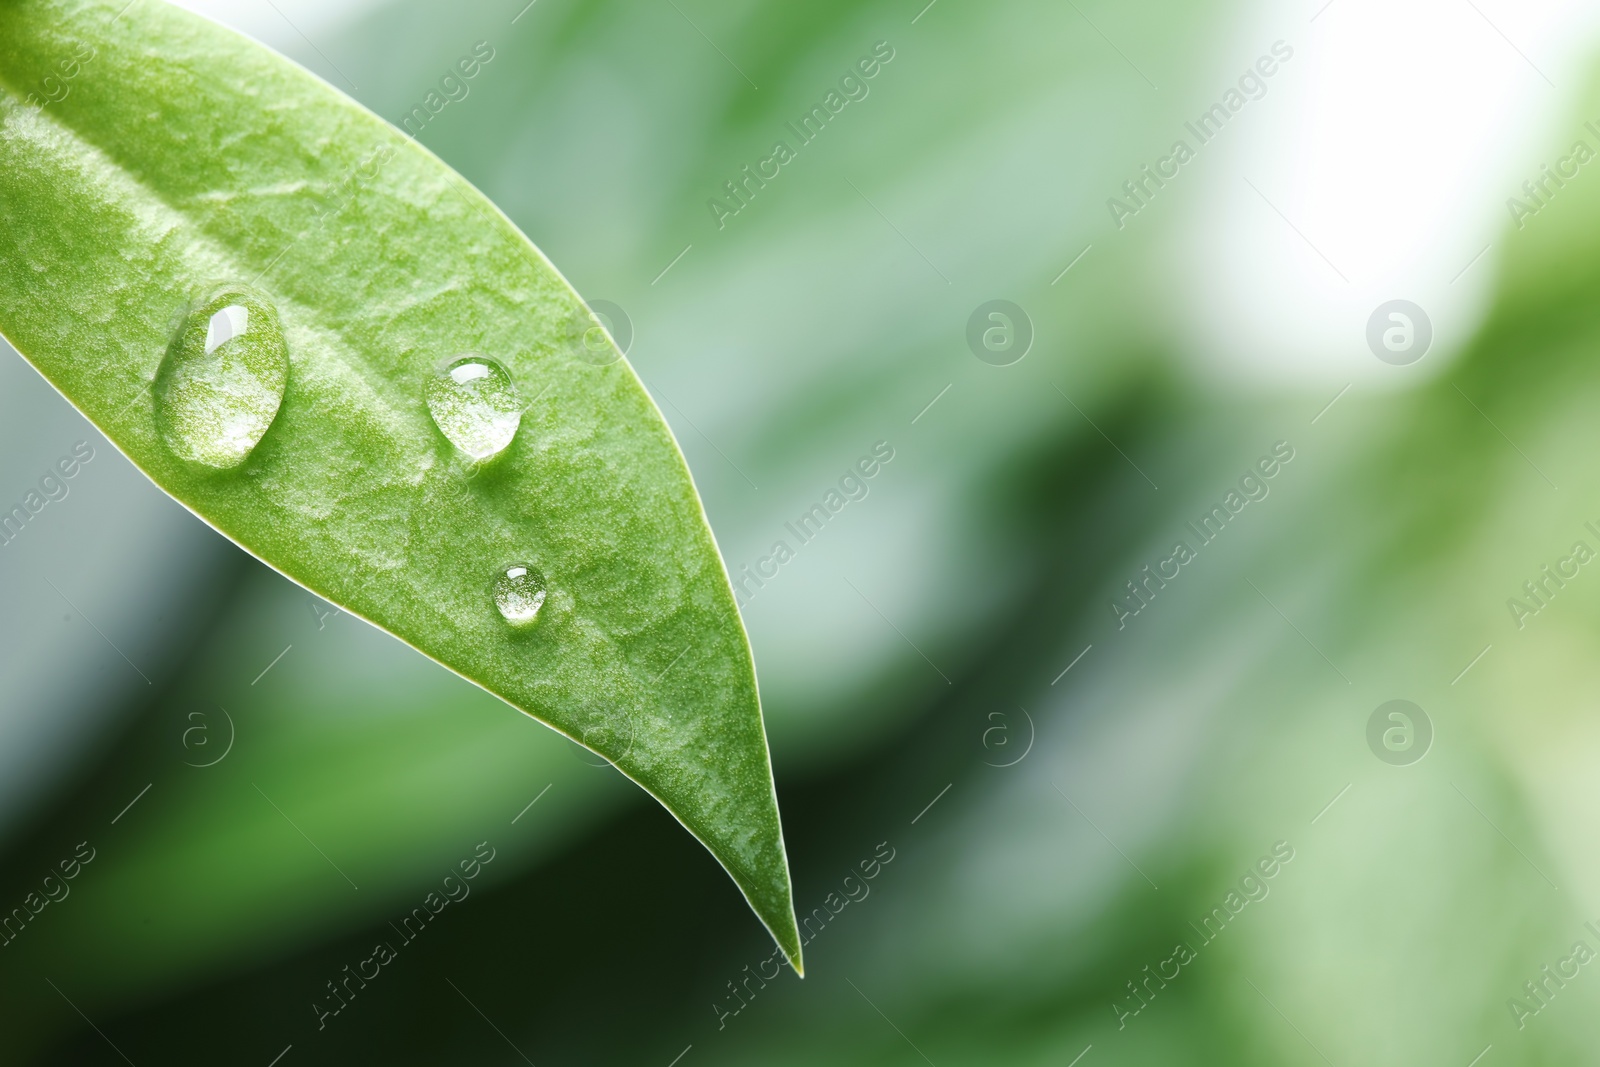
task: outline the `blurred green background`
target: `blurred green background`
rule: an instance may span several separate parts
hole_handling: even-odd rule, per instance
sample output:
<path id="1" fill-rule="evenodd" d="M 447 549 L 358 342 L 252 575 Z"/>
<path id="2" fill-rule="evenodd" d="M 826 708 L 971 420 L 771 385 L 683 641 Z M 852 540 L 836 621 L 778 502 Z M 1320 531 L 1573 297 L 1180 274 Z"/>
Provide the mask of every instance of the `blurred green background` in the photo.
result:
<path id="1" fill-rule="evenodd" d="M 1520 226 L 1506 202 L 1595 133 L 1594 18 L 1573 5 L 1175 4 L 641 2 L 253 4 L 195 5 L 266 40 L 396 123 L 480 40 L 495 57 L 419 138 L 502 206 L 588 298 L 624 309 L 631 358 L 682 441 L 731 571 L 755 562 L 878 441 L 894 458 L 747 605 L 800 913 L 813 918 L 807 978 L 761 976 L 772 946 L 716 862 L 641 792 L 577 747 L 246 557 L 159 493 L 13 354 L 0 361 L 0 494 L 17 501 L 80 440 L 95 457 L 0 556 L 6 638 L 0 650 L 0 894 L 18 907 L 85 841 L 95 856 L 0 954 L 0 1049 L 15 1063 L 936 1064 L 1568 1064 L 1591 1060 L 1600 977 L 1574 945 L 1600 952 L 1600 575 L 1544 579 L 1580 540 L 1600 551 L 1600 429 L 1600 176 L 1547 181 Z M 481 841 L 495 852 L 470 893 L 320 1027 L 317 1004 Z M 892 56 L 813 141 L 722 225 L 706 202 L 760 159 L 874 47 Z M 1168 151 L 1278 41 L 1293 54 L 1120 228 L 1106 202 Z M 1421 303 L 1435 336 L 1422 360 L 1395 367 L 1368 349 L 1367 318 L 1391 298 Z M 968 346 L 969 316 L 994 298 L 1020 305 L 1033 339 L 1023 359 L 998 367 Z M 1277 447 L 1292 456 L 1210 544 L 1189 529 Z M 1198 550 L 1135 617 L 1110 607 L 1182 540 Z M 1428 724 L 1389 748 L 1368 742 L 1373 713 L 1396 698 L 1414 703 Z"/>

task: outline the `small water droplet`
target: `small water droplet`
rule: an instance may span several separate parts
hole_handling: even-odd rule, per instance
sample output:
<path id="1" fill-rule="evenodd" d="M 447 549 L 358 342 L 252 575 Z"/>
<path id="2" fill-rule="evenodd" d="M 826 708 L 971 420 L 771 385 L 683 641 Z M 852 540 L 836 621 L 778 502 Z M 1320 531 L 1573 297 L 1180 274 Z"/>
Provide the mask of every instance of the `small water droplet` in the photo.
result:
<path id="1" fill-rule="evenodd" d="M 523 565 L 515 565 L 510 567 L 496 580 L 493 593 L 496 606 L 504 619 L 514 626 L 527 626 L 534 622 L 546 598 L 546 587 L 543 575 L 536 569 Z"/>
<path id="2" fill-rule="evenodd" d="M 509 374 L 501 364 L 487 357 L 473 355 L 458 358 L 426 382 L 425 399 L 432 418 L 442 433 L 461 451 L 477 462 L 489 459 L 504 450 L 514 438 L 520 424 L 521 412 L 520 398 Z"/>
<path id="3" fill-rule="evenodd" d="M 221 469 L 234 468 L 244 461 L 270 427 L 282 403 L 288 372 L 287 350 L 274 304 L 267 296 L 246 286 L 233 285 L 218 290 L 194 307 L 168 350 L 157 373 L 155 391 L 158 428 L 168 447 L 183 460 Z"/>

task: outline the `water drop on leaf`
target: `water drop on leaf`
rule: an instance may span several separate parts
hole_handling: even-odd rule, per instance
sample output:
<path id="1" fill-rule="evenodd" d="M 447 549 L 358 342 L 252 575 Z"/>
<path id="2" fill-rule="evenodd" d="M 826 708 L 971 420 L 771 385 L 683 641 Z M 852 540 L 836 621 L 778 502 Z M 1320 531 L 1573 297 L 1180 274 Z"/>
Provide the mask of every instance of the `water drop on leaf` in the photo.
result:
<path id="1" fill-rule="evenodd" d="M 496 606 L 504 619 L 514 626 L 526 626 L 533 623 L 546 597 L 546 587 L 543 575 L 536 569 L 523 565 L 515 565 L 510 567 L 496 580 L 493 593 Z"/>
<path id="2" fill-rule="evenodd" d="M 248 456 L 269 428 L 282 402 L 288 373 L 287 350 L 275 307 L 269 298 L 248 286 L 234 285 L 219 289 L 192 309 L 165 355 L 155 380 L 156 414 L 160 434 L 172 452 L 187 461 L 219 469 L 235 468 Z"/>
<path id="3" fill-rule="evenodd" d="M 520 398 L 509 374 L 503 366 L 494 360 L 483 356 L 466 356 L 452 362 L 425 384 L 425 397 L 430 414 L 441 432 L 461 451 L 477 462 L 489 459 L 504 450 L 514 438 L 520 423 L 521 411 Z"/>

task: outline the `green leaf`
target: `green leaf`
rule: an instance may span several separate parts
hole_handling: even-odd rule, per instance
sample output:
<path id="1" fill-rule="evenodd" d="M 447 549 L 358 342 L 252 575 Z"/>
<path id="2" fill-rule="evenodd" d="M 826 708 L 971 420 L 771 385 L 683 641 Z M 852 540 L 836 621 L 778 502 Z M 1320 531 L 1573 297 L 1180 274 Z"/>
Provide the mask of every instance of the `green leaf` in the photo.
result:
<path id="1" fill-rule="evenodd" d="M 685 463 L 659 411 L 567 282 L 494 206 L 422 146 L 302 69 L 232 32 L 154 0 L 113 3 L 28 0 L 0 3 L 0 332 L 160 487 L 264 562 L 612 761 L 674 814 L 724 865 L 798 971 L 800 946 L 751 653 L 727 577 Z M 461 453 L 429 415 L 428 382 L 464 355 L 487 356 L 507 370 L 523 411 L 509 447 L 483 463 Z M 497 608 L 497 583 L 515 566 L 525 615 L 531 581 L 542 576 L 546 594 L 531 625 L 512 627 Z M 454 426 L 456 439 L 481 443 L 493 426 Z M 477 70 L 497 61 L 492 45 L 472 47 Z"/>

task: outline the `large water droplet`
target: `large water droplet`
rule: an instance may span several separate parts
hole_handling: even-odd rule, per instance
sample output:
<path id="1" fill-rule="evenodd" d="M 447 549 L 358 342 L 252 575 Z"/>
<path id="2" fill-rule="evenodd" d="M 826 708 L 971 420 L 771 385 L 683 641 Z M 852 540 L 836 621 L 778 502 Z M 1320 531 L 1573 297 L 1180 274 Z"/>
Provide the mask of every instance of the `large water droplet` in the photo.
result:
<path id="1" fill-rule="evenodd" d="M 526 626 L 533 623 L 546 598 L 546 587 L 543 575 L 536 569 L 523 565 L 515 565 L 508 568 L 495 582 L 493 593 L 495 604 L 503 618 L 514 626 Z"/>
<path id="2" fill-rule="evenodd" d="M 460 450 L 476 461 L 486 460 L 501 452 L 510 444 L 519 427 L 521 415 L 520 398 L 509 374 L 501 364 L 487 357 L 472 355 L 455 360 L 425 383 L 425 398 L 432 418 L 443 434 Z"/>
<path id="3" fill-rule="evenodd" d="M 269 428 L 281 405 L 288 374 L 287 349 L 272 300 L 248 286 L 232 285 L 218 290 L 193 308 L 168 350 L 156 375 L 155 390 L 158 429 L 169 448 L 183 460 L 225 470 L 243 462 Z"/>

